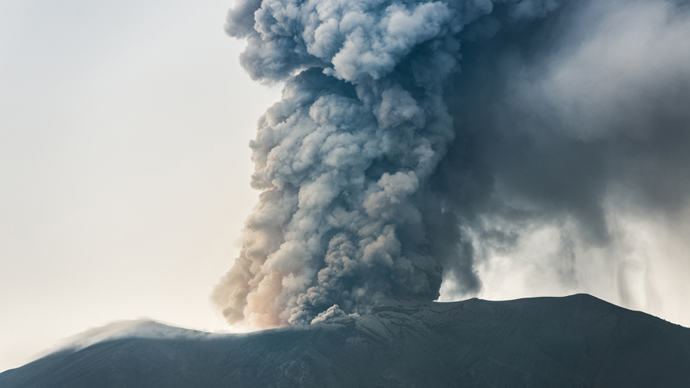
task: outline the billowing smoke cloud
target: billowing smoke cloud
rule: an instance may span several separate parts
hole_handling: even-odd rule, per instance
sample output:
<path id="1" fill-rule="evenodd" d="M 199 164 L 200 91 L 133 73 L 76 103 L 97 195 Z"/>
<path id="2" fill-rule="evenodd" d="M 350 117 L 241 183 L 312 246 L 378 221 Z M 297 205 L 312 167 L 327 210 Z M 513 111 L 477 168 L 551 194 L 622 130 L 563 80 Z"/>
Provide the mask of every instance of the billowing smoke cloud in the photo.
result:
<path id="1" fill-rule="evenodd" d="M 362 312 L 378 299 L 392 296 L 431 300 L 439 299 L 442 281 L 445 297 L 472 295 L 482 291 L 480 276 L 488 283 L 495 257 L 521 256 L 527 238 L 550 228 L 557 241 L 544 264 L 566 287 L 581 287 L 583 273 L 575 262 L 594 250 L 612 253 L 622 245 L 615 214 L 637 214 L 646 219 L 652 213 L 670 217 L 686 208 L 690 184 L 690 21 L 687 1 L 661 0 L 562 1 L 552 0 L 449 0 L 445 1 L 377 0 L 240 0 L 228 16 L 227 33 L 249 41 L 240 61 L 253 78 L 265 82 L 286 82 L 282 100 L 261 117 L 257 138 L 250 143 L 256 168 L 251 185 L 261 191 L 260 202 L 247 222 L 242 252 L 213 294 L 229 323 L 243 321 L 262 327 L 303 323 Z"/>

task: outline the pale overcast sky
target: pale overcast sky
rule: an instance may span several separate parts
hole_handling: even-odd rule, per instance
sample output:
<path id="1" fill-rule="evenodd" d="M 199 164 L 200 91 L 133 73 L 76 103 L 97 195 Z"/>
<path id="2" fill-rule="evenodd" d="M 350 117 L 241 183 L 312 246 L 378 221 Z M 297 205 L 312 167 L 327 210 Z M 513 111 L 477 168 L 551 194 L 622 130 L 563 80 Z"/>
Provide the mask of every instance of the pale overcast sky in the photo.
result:
<path id="1" fill-rule="evenodd" d="M 220 329 L 226 325 L 208 302 L 211 290 L 238 252 L 235 242 L 257 195 L 248 185 L 252 167 L 248 142 L 254 136 L 256 119 L 281 95 L 279 87 L 268 88 L 251 81 L 236 60 L 245 44 L 225 36 L 222 25 L 232 0 L 170 1 L 2 0 L 0 8 L 0 230 L 0 371 L 21 365 L 59 339 L 111 321 L 145 316 L 191 328 Z"/>

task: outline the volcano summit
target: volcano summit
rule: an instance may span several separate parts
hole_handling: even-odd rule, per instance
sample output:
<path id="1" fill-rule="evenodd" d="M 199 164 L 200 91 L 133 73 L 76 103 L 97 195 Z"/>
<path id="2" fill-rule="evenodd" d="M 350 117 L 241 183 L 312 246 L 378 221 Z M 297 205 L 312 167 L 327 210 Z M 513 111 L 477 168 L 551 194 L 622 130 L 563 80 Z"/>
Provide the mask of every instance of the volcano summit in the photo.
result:
<path id="1" fill-rule="evenodd" d="M 138 323 L 99 341 L 85 340 L 20 368 L 0 374 L 0 385 L 4 388 L 87 388 L 144 387 L 148 388 L 293 387 L 512 387 L 537 387 L 675 388 L 687 386 L 690 381 L 690 330 L 642 313 L 623 309 L 588 295 L 581 294 L 562 298 L 539 298 L 494 302 L 475 299 L 451 303 L 438 303 L 391 300 L 380 303 L 361 316 L 323 316 L 321 322 L 245 334 L 212 334 L 180 330 L 153 323 Z"/>

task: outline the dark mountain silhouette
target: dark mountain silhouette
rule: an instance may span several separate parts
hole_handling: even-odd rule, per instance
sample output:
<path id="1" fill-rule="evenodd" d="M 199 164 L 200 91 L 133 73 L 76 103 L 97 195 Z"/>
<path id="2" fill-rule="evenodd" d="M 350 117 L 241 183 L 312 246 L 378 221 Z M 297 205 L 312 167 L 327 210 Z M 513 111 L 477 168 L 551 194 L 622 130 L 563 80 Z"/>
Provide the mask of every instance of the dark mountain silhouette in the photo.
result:
<path id="1" fill-rule="evenodd" d="M 77 388 L 144 387 L 148 388 L 265 387 L 623 387 L 690 387 L 690 330 L 643 313 L 624 309 L 590 296 L 581 294 L 562 298 L 535 298 L 497 302 L 474 299 L 451 303 L 434 303 L 392 300 L 378 305 L 367 315 L 332 318 L 316 325 L 289 327 L 246 334 L 211 334 L 184 330 L 150 322 L 136 325 L 132 330 L 104 339 L 92 338 L 23 366 L 0 374 L 0 388 Z"/>

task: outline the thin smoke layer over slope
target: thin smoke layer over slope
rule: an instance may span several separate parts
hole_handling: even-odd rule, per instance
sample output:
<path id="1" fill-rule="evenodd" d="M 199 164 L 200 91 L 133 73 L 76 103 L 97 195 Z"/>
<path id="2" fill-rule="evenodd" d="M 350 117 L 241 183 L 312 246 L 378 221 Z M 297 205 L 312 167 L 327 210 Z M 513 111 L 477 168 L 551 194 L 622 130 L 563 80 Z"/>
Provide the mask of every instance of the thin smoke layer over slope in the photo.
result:
<path id="1" fill-rule="evenodd" d="M 558 240 L 544 265 L 557 274 L 556 282 L 577 288 L 583 277 L 575 258 L 594 249 L 620 250 L 619 229 L 610 219 L 622 197 L 645 218 L 651 210 L 669 213 L 685 208 L 690 180 L 687 175 L 690 159 L 687 155 L 690 66 L 689 27 L 686 2 L 666 0 L 592 2 L 543 0 L 404 1 L 268 1 L 244 0 L 229 13 L 226 29 L 231 36 L 249 40 L 240 61 L 253 78 L 266 82 L 286 82 L 283 98 L 260 119 L 258 136 L 251 144 L 256 167 L 251 186 L 262 191 L 256 210 L 247 221 L 243 248 L 233 267 L 216 288 L 214 298 L 231 324 L 242 320 L 261 327 L 301 323 L 365 311 L 374 301 L 390 296 L 437 300 L 443 282 L 447 296 L 475 294 L 481 289 L 480 278 L 494 256 L 519 256 L 526 235 L 547 228 L 554 229 Z"/>

